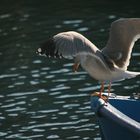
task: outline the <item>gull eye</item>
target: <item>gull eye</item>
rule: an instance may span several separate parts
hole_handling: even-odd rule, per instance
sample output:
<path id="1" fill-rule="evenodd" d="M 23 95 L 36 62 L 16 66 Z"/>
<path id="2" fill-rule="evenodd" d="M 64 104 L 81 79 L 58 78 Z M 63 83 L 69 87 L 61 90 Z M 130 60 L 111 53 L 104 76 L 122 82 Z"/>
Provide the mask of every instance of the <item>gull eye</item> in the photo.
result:
<path id="1" fill-rule="evenodd" d="M 42 51 L 42 49 L 40 48 L 38 48 L 38 52 L 41 53 Z"/>

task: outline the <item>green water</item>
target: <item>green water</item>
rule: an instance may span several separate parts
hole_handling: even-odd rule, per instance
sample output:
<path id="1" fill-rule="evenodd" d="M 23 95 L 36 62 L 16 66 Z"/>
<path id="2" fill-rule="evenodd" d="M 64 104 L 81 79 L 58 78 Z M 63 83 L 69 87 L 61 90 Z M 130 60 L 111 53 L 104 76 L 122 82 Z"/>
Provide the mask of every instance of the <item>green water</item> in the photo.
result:
<path id="1" fill-rule="evenodd" d="M 121 1 L 105 1 L 77 0 L 44 0 L 38 1 L 32 0 L 28 1 L 20 0 L 5 0 L 4 2 L 0 2 L 0 69 L 0 140 L 10 139 L 14 139 L 42 140 L 46 139 L 63 140 L 100 140 L 99 128 L 95 117 L 90 107 L 90 94 L 94 91 L 98 91 L 100 87 L 97 81 L 89 77 L 87 73 L 80 68 L 78 73 L 72 73 L 72 67 L 73 61 L 64 60 L 48 59 L 44 57 L 37 56 L 35 52 L 39 45 L 50 36 L 59 32 L 72 30 L 80 32 L 84 35 L 100 48 L 104 47 L 107 42 L 110 24 L 115 20 L 124 17 L 140 17 L 140 9 L 137 1 L 133 2 Z M 111 92 L 122 95 L 130 95 L 134 93 L 140 92 L 140 79 L 138 77 L 133 79 L 127 80 L 113 84 Z M 138 41 L 134 48 L 129 70 L 140 71 L 140 44 Z"/>

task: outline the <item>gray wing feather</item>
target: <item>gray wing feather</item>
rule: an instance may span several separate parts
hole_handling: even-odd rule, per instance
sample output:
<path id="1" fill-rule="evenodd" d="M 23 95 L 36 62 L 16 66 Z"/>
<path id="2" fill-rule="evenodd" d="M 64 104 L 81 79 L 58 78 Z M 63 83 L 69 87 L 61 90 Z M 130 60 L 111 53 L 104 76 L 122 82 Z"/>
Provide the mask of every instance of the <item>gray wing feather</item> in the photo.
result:
<path id="1" fill-rule="evenodd" d="M 58 51 L 59 54 L 62 54 L 63 57 L 68 58 L 72 58 L 79 54 L 80 53 L 97 53 L 95 52 L 99 49 L 86 38 L 80 34 L 76 32 L 70 31 L 69 32 L 65 32 L 61 33 L 58 34 L 53 37 L 56 47 L 56 50 L 54 51 Z"/>
<path id="2" fill-rule="evenodd" d="M 130 60 L 132 49 L 136 40 L 139 38 L 140 38 L 140 18 L 131 18 L 127 19 L 121 19 L 116 21 L 112 23 L 110 31 L 110 36 L 108 41 L 106 47 L 102 49 L 103 54 L 107 55 L 108 57 L 114 61 L 117 66 L 125 70 L 126 70 Z"/>

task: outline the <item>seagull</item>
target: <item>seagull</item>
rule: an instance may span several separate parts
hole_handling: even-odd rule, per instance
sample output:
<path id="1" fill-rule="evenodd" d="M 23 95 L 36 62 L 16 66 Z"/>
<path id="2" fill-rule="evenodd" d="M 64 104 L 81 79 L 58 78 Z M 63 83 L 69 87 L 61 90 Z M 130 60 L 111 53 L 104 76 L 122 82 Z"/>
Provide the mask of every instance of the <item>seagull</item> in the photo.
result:
<path id="1" fill-rule="evenodd" d="M 136 72 L 128 71 L 127 68 L 129 66 L 130 60 L 131 55 L 134 44 L 140 37 L 140 18 L 124 18 L 114 21 L 111 25 L 109 39 L 105 47 L 101 50 L 97 48 L 94 44 L 81 34 L 77 32 L 73 31 L 62 32 L 55 35 L 42 44 L 42 46 L 37 49 L 37 53 L 40 55 L 44 55 L 48 57 L 74 59 L 73 71 L 77 71 L 80 64 L 84 70 L 93 78 L 97 80 L 101 83 L 101 88 L 97 96 L 103 99 L 104 99 L 102 95 L 102 94 L 104 90 L 104 83 L 108 83 L 109 84 L 108 89 L 108 98 L 110 93 L 111 87 L 111 83 L 115 81 L 118 81 L 135 77 L 140 74 L 140 72 Z"/>

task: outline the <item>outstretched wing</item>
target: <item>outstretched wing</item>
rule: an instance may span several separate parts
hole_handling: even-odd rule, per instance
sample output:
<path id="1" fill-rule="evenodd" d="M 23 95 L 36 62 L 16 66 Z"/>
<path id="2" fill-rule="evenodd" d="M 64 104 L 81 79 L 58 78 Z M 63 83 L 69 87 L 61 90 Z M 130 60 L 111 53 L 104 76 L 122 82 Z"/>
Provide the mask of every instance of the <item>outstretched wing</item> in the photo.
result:
<path id="1" fill-rule="evenodd" d="M 106 47 L 102 49 L 103 54 L 107 56 L 114 61 L 117 66 L 125 70 L 126 70 L 130 60 L 132 49 L 136 40 L 139 38 L 140 38 L 140 18 L 132 18 L 128 19 L 120 19 L 112 23 L 110 31 L 110 36 L 108 41 Z"/>
<path id="2" fill-rule="evenodd" d="M 38 53 L 41 54 L 45 54 L 46 56 L 53 57 L 57 57 L 72 58 L 77 56 L 78 54 L 83 53 L 97 53 L 95 52 L 99 49 L 97 47 L 86 38 L 82 35 L 78 33 L 73 31 L 68 31 L 70 32 L 63 32 L 58 34 L 54 36 L 46 42 L 38 49 Z"/>

